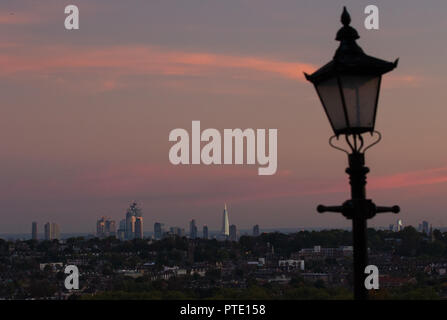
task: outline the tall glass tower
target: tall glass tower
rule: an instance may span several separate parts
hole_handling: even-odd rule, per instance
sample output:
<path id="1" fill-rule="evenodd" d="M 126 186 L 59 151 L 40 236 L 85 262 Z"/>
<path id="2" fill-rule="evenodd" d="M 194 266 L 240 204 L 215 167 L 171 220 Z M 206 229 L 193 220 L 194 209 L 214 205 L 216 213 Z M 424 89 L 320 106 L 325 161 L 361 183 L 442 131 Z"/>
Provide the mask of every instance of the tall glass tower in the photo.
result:
<path id="1" fill-rule="evenodd" d="M 135 238 L 136 234 L 136 233 L 135 227 L 137 219 L 139 219 L 139 225 L 140 230 L 138 235 L 141 239 L 143 235 L 142 231 L 143 225 L 143 221 L 142 212 L 140 208 L 138 206 L 137 202 L 134 201 L 127 210 L 126 215 L 126 226 L 125 235 L 127 240 L 131 240 Z"/>
<path id="2" fill-rule="evenodd" d="M 222 236 L 227 237 L 229 237 L 229 220 L 227 208 L 226 203 L 224 209 L 223 213 L 222 230 L 221 232 Z"/>

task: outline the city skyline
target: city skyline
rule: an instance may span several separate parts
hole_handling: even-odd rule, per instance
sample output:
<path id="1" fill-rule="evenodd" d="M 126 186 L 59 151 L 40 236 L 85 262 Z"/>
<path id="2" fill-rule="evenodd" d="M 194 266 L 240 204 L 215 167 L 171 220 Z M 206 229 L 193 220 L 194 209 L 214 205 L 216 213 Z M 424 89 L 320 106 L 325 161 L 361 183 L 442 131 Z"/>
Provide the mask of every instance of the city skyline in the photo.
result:
<path id="1" fill-rule="evenodd" d="M 304 81 L 303 71 L 310 73 L 331 58 L 336 47 L 335 34 L 340 27 L 339 16 L 343 5 L 347 6 L 360 37 L 358 42 L 366 52 L 391 61 L 399 57 L 399 69 L 383 79 L 377 129 L 383 132 L 383 141 L 367 157 L 368 174 L 367 196 L 384 205 L 399 204 L 402 210 L 398 218 L 416 227 L 423 219 L 439 227 L 446 227 L 447 149 L 442 148 L 446 135 L 445 120 L 447 112 L 442 105 L 446 94 L 443 54 L 447 46 L 442 40 L 446 26 L 446 1 L 431 0 L 429 5 L 413 0 L 380 3 L 380 30 L 368 31 L 363 26 L 366 1 L 314 1 L 310 2 L 251 0 L 235 3 L 169 2 L 133 2 L 86 0 L 77 1 L 81 14 L 81 28 L 70 33 L 63 28 L 64 6 L 60 1 L 49 0 L 44 3 L 4 1 L 0 5 L 0 65 L 4 71 L 0 77 L 3 89 L 0 129 L 2 156 L 0 160 L 0 233 L 29 233 L 31 222 L 57 221 L 64 232 L 95 232 L 94 222 L 103 216 L 114 218 L 118 226 L 129 199 L 137 199 L 144 206 L 146 231 L 157 221 L 187 229 L 191 219 L 218 231 L 222 203 L 231 202 L 231 223 L 241 228 L 251 228 L 255 224 L 277 228 L 286 226 L 340 228 L 349 227 L 350 222 L 339 215 L 318 215 L 315 207 L 321 203 L 343 203 L 349 196 L 346 174 L 341 170 L 347 166 L 345 155 L 333 151 L 327 144 L 331 131 L 312 88 Z M 274 176 L 257 176 L 256 166 L 202 165 L 174 166 L 168 161 L 169 133 L 173 128 L 188 128 L 192 121 L 200 121 L 204 128 L 278 128 L 278 170 Z M 370 222 L 372 228 L 396 223 L 396 217 L 381 215 Z M 115 24 L 117 15 L 127 24 Z"/>
<path id="2" fill-rule="evenodd" d="M 209 229 L 207 224 L 202 224 L 202 233 L 198 233 L 198 225 L 195 219 L 189 220 L 189 231 L 187 232 L 182 228 L 177 225 L 169 226 L 169 231 L 164 222 L 156 221 L 152 224 L 153 228 L 144 229 L 143 224 L 143 212 L 142 208 L 138 207 L 137 202 L 132 201 L 129 208 L 126 211 L 126 219 L 122 219 L 118 229 L 116 227 L 116 221 L 109 217 L 103 216 L 96 222 L 96 231 L 95 235 L 100 238 L 111 236 L 115 237 L 121 240 L 131 240 L 135 238 L 145 238 L 144 234 L 151 234 L 151 238 L 155 240 L 159 240 L 163 238 L 167 232 L 175 235 L 186 236 L 191 239 L 200 238 L 208 239 L 211 233 L 215 239 L 236 241 L 241 234 L 239 230 L 244 230 L 243 235 L 247 235 L 258 236 L 262 233 L 259 224 L 255 224 L 250 227 L 241 228 L 235 224 L 230 224 L 227 203 L 224 204 L 224 208 L 222 216 L 222 223 L 220 228 Z M 410 225 L 421 233 L 429 234 L 434 228 L 443 228 L 437 225 L 433 228 L 433 224 L 423 219 L 417 226 Z M 403 230 L 403 228 L 409 225 L 405 224 L 402 219 L 398 218 L 394 224 L 389 224 L 388 227 L 380 225 L 380 229 L 398 232 Z M 127 235 L 126 228 L 128 218 L 138 214 L 138 218 L 133 221 L 134 225 L 131 229 L 134 230 L 132 235 Z M 38 222 L 32 221 L 31 239 L 39 239 Z M 297 226 L 295 232 L 305 229 L 313 229 L 311 228 L 304 228 Z M 266 226 L 263 230 L 269 230 L 270 233 L 273 228 Z M 290 227 L 277 228 L 281 233 L 280 229 L 295 229 Z M 141 221 L 138 228 L 139 232 L 137 234 L 137 221 Z M 325 228 L 319 227 L 314 227 L 316 230 Z M 44 229 L 43 237 L 46 237 Z"/>

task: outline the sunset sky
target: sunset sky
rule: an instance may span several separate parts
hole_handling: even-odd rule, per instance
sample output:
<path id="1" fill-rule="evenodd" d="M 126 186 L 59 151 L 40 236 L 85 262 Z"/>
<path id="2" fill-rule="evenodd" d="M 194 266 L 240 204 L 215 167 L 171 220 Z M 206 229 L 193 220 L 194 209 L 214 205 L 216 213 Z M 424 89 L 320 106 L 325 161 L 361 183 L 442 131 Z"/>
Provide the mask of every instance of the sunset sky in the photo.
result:
<path id="1" fill-rule="evenodd" d="M 0 148 L 0 233 L 31 232 L 31 221 L 38 221 L 41 233 L 47 220 L 59 223 L 62 232 L 93 232 L 97 218 L 104 215 L 120 221 L 130 201 L 137 200 L 142 206 L 146 231 L 151 231 L 155 221 L 186 228 L 193 217 L 200 227 L 204 224 L 218 230 L 224 203 L 228 205 L 230 223 L 246 229 L 258 223 L 261 228 L 292 227 L 347 227 L 351 222 L 336 214 L 319 215 L 314 208 L 319 204 L 337 205 L 349 198 L 346 155 L 329 147 L 330 127 L 314 89 L 303 77 L 303 71 L 312 72 L 330 60 L 339 44 L 335 40 L 343 5 L 347 6 L 360 37 L 358 44 L 369 54 L 390 61 L 400 58 L 398 68 L 383 78 L 376 127 L 383 135 L 382 142 L 367 152 L 366 161 L 371 170 L 368 176 L 367 195 L 380 205 L 401 205 L 400 215 L 382 214 L 368 223 L 373 226 L 386 226 L 400 218 L 407 224 L 415 225 L 426 219 L 435 226 L 447 226 L 447 77 L 446 56 L 447 4 L 445 0 L 418 1 L 414 0 L 374 1 L 380 11 L 380 30 L 365 30 L 363 9 L 372 1 L 230 0 L 226 1 L 172 0 L 85 0 L 61 1 L 3 0 L 0 4 Z M 278 128 L 278 172 L 272 176 L 257 176 L 257 165 L 173 166 L 169 161 L 169 132 L 177 127 L 191 130 L 191 120 L 200 120 L 202 128 L 266 128 Z M 64 29 L 64 6 L 75 3 L 80 9 L 80 30 L 68 31 Z"/>

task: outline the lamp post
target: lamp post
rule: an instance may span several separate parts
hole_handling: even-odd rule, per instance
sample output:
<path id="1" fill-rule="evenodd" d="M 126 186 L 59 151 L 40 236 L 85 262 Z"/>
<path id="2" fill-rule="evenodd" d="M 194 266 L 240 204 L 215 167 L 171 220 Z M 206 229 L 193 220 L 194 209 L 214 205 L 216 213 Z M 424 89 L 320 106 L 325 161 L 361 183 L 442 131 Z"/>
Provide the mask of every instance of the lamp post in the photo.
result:
<path id="1" fill-rule="evenodd" d="M 364 284 L 366 275 L 364 272 L 368 262 L 367 245 L 367 220 L 372 218 L 378 213 L 390 212 L 397 213 L 401 210 L 398 206 L 388 207 L 376 206 L 371 200 L 366 198 L 366 174 L 370 171 L 365 165 L 364 155 L 366 150 L 380 141 L 381 137 L 380 133 L 374 130 L 381 79 L 382 75 L 392 70 L 397 66 L 398 60 L 394 62 L 389 62 L 366 55 L 356 42 L 359 36 L 356 30 L 350 26 L 351 18 L 345 6 L 341 18 L 343 26 L 337 33 L 336 38 L 340 45 L 331 61 L 310 75 L 305 74 L 306 79 L 313 83 L 334 132 L 329 141 L 331 146 L 347 153 L 349 166 L 345 171 L 349 176 L 351 188 L 351 199 L 346 201 L 340 206 L 326 206 L 320 205 L 316 208 L 319 213 L 328 212 L 339 212 L 348 219 L 352 220 L 353 244 L 354 248 L 354 298 L 358 300 L 366 300 L 368 295 Z M 343 149 L 333 144 L 333 138 L 339 139 L 343 135 L 350 150 Z M 364 145 L 363 134 L 377 135 L 377 140 L 368 146 Z"/>

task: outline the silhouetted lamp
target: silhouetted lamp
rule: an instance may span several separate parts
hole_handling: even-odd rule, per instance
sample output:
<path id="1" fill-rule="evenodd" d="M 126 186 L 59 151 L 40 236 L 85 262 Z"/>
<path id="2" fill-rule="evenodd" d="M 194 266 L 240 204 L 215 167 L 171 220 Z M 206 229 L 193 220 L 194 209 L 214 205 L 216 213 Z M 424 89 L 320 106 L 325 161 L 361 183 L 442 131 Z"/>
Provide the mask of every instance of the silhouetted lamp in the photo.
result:
<path id="1" fill-rule="evenodd" d="M 343 27 L 337 32 L 336 39 L 340 44 L 332 60 L 311 75 L 305 74 L 306 79 L 313 83 L 329 120 L 335 135 L 346 134 L 358 134 L 374 131 L 375 122 L 381 79 L 382 75 L 394 69 L 397 65 L 398 59 L 393 63 L 366 55 L 356 42 L 359 36 L 356 30 L 350 26 L 351 19 L 345 7 L 341 17 Z"/>
<path id="2" fill-rule="evenodd" d="M 353 243 L 354 249 L 354 299 L 367 299 L 368 295 L 365 286 L 365 269 L 368 261 L 367 244 L 367 220 L 372 218 L 378 213 L 392 212 L 397 214 L 400 210 L 399 206 L 388 207 L 378 206 L 370 199 L 366 199 L 366 174 L 370 171 L 365 165 L 364 152 L 379 141 L 381 137 L 380 133 L 375 130 L 375 121 L 382 75 L 394 69 L 397 65 L 398 60 L 392 63 L 366 55 L 356 42 L 359 36 L 356 30 L 349 25 L 352 20 L 344 7 L 341 19 L 343 26 L 337 33 L 336 40 L 341 42 L 332 60 L 311 75 L 305 74 L 307 80 L 313 83 L 335 134 L 329 140 L 330 146 L 348 153 L 349 166 L 346 170 L 351 186 L 351 199 L 346 201 L 340 206 L 329 206 L 319 205 L 316 210 L 321 213 L 328 212 L 336 212 L 341 213 L 348 219 L 352 220 Z M 364 148 L 363 133 L 377 133 L 378 140 Z M 351 150 L 343 149 L 333 144 L 333 138 L 337 138 L 343 134 Z"/>

